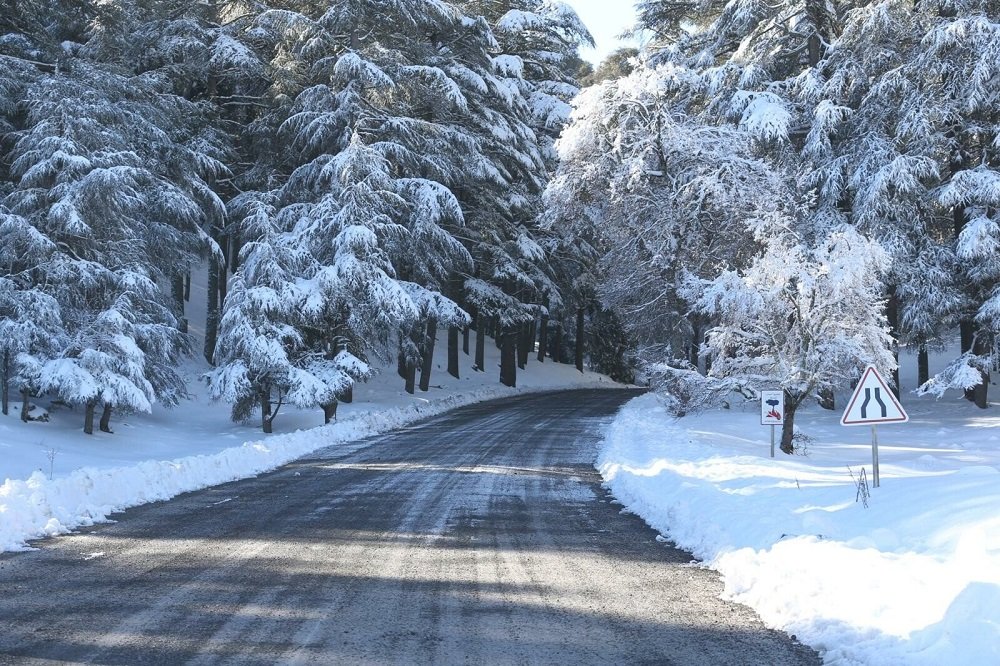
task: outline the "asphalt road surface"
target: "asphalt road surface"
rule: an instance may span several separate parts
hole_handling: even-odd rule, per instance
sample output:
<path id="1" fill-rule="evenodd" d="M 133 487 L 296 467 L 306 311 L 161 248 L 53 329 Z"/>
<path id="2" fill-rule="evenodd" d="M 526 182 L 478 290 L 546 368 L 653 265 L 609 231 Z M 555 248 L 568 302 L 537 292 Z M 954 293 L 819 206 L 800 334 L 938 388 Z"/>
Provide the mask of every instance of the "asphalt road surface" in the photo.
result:
<path id="1" fill-rule="evenodd" d="M 601 428 L 630 393 L 593 390 L 536 395 L 468 407 L 356 446 L 331 447 L 267 475 L 188 494 L 117 515 L 117 522 L 37 543 L 38 551 L 0 556 L 0 663 L 207 664 L 601 664 L 750 665 L 819 664 L 818 656 L 783 633 L 767 630 L 749 608 L 719 600 L 721 585 L 716 573 L 691 565 L 691 556 L 657 541 L 656 533 L 612 501 L 592 466 Z"/>

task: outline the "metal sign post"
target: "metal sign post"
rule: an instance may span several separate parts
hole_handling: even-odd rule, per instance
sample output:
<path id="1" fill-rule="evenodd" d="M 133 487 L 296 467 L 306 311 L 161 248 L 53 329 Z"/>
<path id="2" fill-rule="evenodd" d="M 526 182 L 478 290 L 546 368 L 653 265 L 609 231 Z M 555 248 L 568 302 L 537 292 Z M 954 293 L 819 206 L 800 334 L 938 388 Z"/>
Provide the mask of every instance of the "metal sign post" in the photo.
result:
<path id="1" fill-rule="evenodd" d="M 876 426 L 880 424 L 905 423 L 910 419 L 888 385 L 873 366 L 867 366 L 842 416 L 841 425 L 848 426 L 870 425 L 872 430 L 873 487 L 880 487 L 879 467 L 878 440 Z"/>
<path id="2" fill-rule="evenodd" d="M 879 487 L 879 469 L 878 448 L 877 427 L 873 425 L 871 426 L 872 432 L 872 445 L 873 467 L 873 487 Z"/>
<path id="3" fill-rule="evenodd" d="M 775 458 L 775 426 L 783 423 L 784 407 L 783 409 L 784 395 L 783 391 L 775 391 L 761 391 L 760 395 L 761 417 L 761 425 L 771 425 L 771 438 L 770 457 Z"/>

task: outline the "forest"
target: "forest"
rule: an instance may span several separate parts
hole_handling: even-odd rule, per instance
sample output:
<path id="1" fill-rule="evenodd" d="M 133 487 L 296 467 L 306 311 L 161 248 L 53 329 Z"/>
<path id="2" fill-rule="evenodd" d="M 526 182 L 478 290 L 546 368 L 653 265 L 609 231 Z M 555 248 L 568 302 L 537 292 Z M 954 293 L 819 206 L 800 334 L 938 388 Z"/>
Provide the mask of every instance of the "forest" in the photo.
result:
<path id="1" fill-rule="evenodd" d="M 896 387 L 938 394 L 955 387 L 983 408 L 1000 355 L 1000 3 L 995 1 L 641 0 L 636 3 L 644 48 L 588 73 L 577 52 L 592 39 L 572 9 L 552 0 L 349 0 L 334 2 L 4 0 L 0 5 L 0 367 L 5 415 L 13 396 L 51 395 L 85 410 L 85 430 L 106 429 L 112 414 L 178 403 L 186 393 L 177 365 L 192 353 L 205 355 L 212 397 L 231 405 L 234 420 L 258 417 L 266 432 L 283 404 L 332 412 L 377 363 L 395 363 L 406 390 L 427 389 L 434 340 L 446 329 L 450 358 L 462 347 L 480 360 L 487 335 L 503 349 L 500 380 L 511 386 L 530 354 L 589 366 L 626 382 L 639 370 L 680 414 L 771 387 L 786 392 L 783 451 L 794 450 L 794 410 L 809 399 L 833 409 L 835 392 L 850 386 L 867 363 L 892 373 L 902 345 L 918 349 L 920 387 Z M 193 271 L 208 264 L 208 310 L 203 349 L 194 349 L 185 314 Z M 947 347 L 957 337 L 953 362 L 932 376 L 927 352 Z"/>
<path id="2" fill-rule="evenodd" d="M 108 430 L 111 414 L 174 405 L 186 395 L 176 367 L 186 356 L 201 353 L 215 367 L 207 376 L 213 397 L 231 405 L 234 420 L 258 415 L 266 432 L 283 404 L 322 409 L 330 416 L 377 362 L 398 362 L 401 385 L 426 390 L 437 327 L 448 330 L 449 353 L 473 344 L 480 371 L 487 332 L 504 350 L 501 380 L 511 386 L 540 335 L 539 355 L 570 361 L 578 322 L 595 301 L 591 284 L 578 284 L 576 249 L 554 230 L 541 228 L 541 196 L 556 162 L 555 144 L 576 93 L 577 47 L 592 40 L 574 12 L 560 3 L 536 1 L 351 0 L 344 2 L 226 2 L 41 0 L 3 3 L 0 15 L 0 335 L 4 415 L 19 392 L 25 417 L 30 396 L 46 394 L 85 411 L 85 431 Z M 203 349 L 195 349 L 185 321 L 193 271 L 208 262 L 207 319 Z"/>
<path id="3" fill-rule="evenodd" d="M 795 408 L 813 398 L 832 410 L 836 392 L 850 388 L 868 363 L 894 376 L 896 388 L 940 395 L 951 387 L 985 409 L 991 372 L 997 370 L 1000 297 L 1000 3 L 988 0 L 804 2 L 795 0 L 706 2 L 643 0 L 637 3 L 640 26 L 650 40 L 627 76 L 584 89 L 559 144 L 560 166 L 546 193 L 546 214 L 570 237 L 592 238 L 598 259 L 598 298 L 614 305 L 649 374 L 679 414 L 724 402 L 734 390 L 750 395 L 768 387 L 785 391 L 782 450 L 792 452 Z M 917 351 L 919 386 L 898 386 L 898 351 L 904 345 Z M 953 360 L 938 373 L 929 373 L 928 351 L 954 349 Z"/>

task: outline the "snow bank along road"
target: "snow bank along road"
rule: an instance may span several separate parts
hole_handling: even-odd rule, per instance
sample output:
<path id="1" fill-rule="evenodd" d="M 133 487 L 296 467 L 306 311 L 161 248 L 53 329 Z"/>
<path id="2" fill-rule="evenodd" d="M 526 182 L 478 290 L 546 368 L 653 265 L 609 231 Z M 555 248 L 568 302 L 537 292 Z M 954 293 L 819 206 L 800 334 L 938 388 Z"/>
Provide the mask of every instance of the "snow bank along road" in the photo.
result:
<path id="1" fill-rule="evenodd" d="M 171 501 L 132 509 L 117 517 L 120 522 L 37 543 L 41 550 L 0 556 L 0 663 L 52 660 L 116 664 L 153 663 L 497 663 L 816 664 L 818 656 L 786 635 L 766 629 L 748 608 L 717 599 L 722 586 L 714 572 L 690 565 L 690 556 L 656 541 L 657 534 L 610 502 L 592 465 L 601 428 L 631 392 L 589 390 L 533 395 L 472 406 L 369 441 L 365 447 L 346 452 L 331 447 L 264 476 L 183 495 Z"/>

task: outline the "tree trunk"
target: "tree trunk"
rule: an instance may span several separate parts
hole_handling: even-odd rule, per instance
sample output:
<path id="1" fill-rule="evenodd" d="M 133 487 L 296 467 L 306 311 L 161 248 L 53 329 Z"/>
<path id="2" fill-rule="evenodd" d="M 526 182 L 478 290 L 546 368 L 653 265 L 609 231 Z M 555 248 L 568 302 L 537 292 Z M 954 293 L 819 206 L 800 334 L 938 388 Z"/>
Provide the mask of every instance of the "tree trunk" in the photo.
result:
<path id="1" fill-rule="evenodd" d="M 0 385 L 0 391 L 2 391 L 2 395 L 0 395 L 0 410 L 4 416 L 9 414 L 9 380 L 11 363 L 10 362 L 10 353 L 9 349 L 5 349 L 3 354 L 2 369 L 2 385 Z"/>
<path id="2" fill-rule="evenodd" d="M 980 369 L 981 383 L 972 388 L 973 396 L 973 400 L 976 406 L 982 409 L 986 409 L 989 405 L 988 400 L 988 390 L 990 382 L 990 375 L 987 369 Z M 973 346 L 973 352 L 981 357 L 988 356 L 991 350 L 989 342 L 986 336 L 981 332 L 976 337 Z"/>
<path id="3" fill-rule="evenodd" d="M 404 337 L 404 333 L 401 329 L 400 334 L 399 348 L 397 355 L 397 372 L 400 378 L 406 379 L 408 374 L 406 354 L 405 355 Z"/>
<path id="4" fill-rule="evenodd" d="M 959 323 L 961 352 L 964 354 L 972 351 L 976 330 L 975 324 L 970 315 L 964 315 Z M 953 207 L 953 223 L 955 239 L 959 238 L 962 231 L 967 221 L 964 204 Z M 965 398 L 970 401 L 976 402 L 976 389 L 973 387 L 964 391 Z M 958 160 L 952 166 L 954 170 L 962 168 L 962 161 Z"/>
<path id="5" fill-rule="evenodd" d="M 22 398 L 22 404 L 20 416 L 21 420 L 26 423 L 29 421 L 29 415 L 30 409 L 29 400 L 30 396 L 29 392 L 25 390 L 21 392 Z"/>
<path id="6" fill-rule="evenodd" d="M 824 409 L 831 410 L 835 410 L 835 396 L 834 391 L 830 388 L 824 388 L 819 390 L 819 395 L 818 404 Z"/>
<path id="7" fill-rule="evenodd" d="M 463 341 L 462 343 L 463 353 L 468 356 L 470 353 L 470 326 L 465 326 L 462 331 Z"/>
<path id="8" fill-rule="evenodd" d="M 110 428 L 110 420 L 112 413 L 112 405 L 109 403 L 105 403 L 99 423 L 99 428 L 101 432 L 110 433 L 114 432 Z"/>
<path id="9" fill-rule="evenodd" d="M 562 326 L 560 322 L 556 322 L 553 326 L 554 330 L 552 336 L 552 351 L 551 356 L 556 363 L 561 363 L 562 355 L 561 357 L 562 349 Z"/>
<path id="10" fill-rule="evenodd" d="M 334 400 L 330 403 L 324 404 L 323 406 L 325 424 L 328 424 L 336 420 L 336 416 L 338 404 L 338 400 Z"/>
<path id="11" fill-rule="evenodd" d="M 207 293 L 207 310 L 204 345 L 204 355 L 209 364 L 214 364 L 214 353 L 218 335 L 218 329 L 220 317 L 219 286 L 219 278 L 220 268 L 217 262 L 212 258 L 209 262 Z"/>
<path id="12" fill-rule="evenodd" d="M 176 273 L 172 279 L 172 289 L 176 314 L 178 322 L 178 329 L 183 333 L 187 333 L 188 329 L 185 315 L 184 282 L 184 275 L 181 273 Z"/>
<path id="13" fill-rule="evenodd" d="M 184 302 L 190 302 L 191 282 L 191 272 L 187 271 L 184 275 Z"/>
<path id="14" fill-rule="evenodd" d="M 223 263 L 219 269 L 218 276 L 218 281 L 217 294 L 220 310 L 224 305 L 228 290 L 228 278 L 229 272 L 228 263 Z"/>
<path id="15" fill-rule="evenodd" d="M 429 389 L 429 385 L 433 364 L 433 355 L 436 341 L 437 325 L 436 317 L 430 316 L 427 321 L 425 338 L 423 348 L 421 373 L 419 387 L 422 392 L 427 392 Z"/>
<path id="16" fill-rule="evenodd" d="M 892 339 L 893 355 L 896 362 L 896 367 L 892 372 L 892 390 L 897 399 L 900 397 L 901 388 L 899 377 L 899 341 L 900 337 L 899 324 L 899 299 L 896 285 L 891 285 L 888 290 L 889 296 L 886 307 L 886 316 L 890 329 L 890 335 Z"/>
<path id="17" fill-rule="evenodd" d="M 585 331 L 584 326 L 584 309 L 580 307 L 577 311 L 576 334 L 575 365 L 580 372 L 584 372 L 584 335 Z"/>
<path id="18" fill-rule="evenodd" d="M 272 427 L 273 419 L 271 415 L 271 404 L 269 390 L 262 390 L 260 393 L 260 399 L 262 414 L 262 428 L 264 433 L 272 434 Z"/>
<path id="19" fill-rule="evenodd" d="M 929 355 L 926 345 L 920 344 L 918 352 L 918 385 L 921 386 L 929 381 Z"/>
<path id="20" fill-rule="evenodd" d="M 780 449 L 783 453 L 790 454 L 794 453 L 793 434 L 794 436 L 794 418 L 801 398 L 793 398 L 785 391 L 784 409 L 785 411 L 782 426 Z"/>
<path id="21" fill-rule="evenodd" d="M 527 324 L 523 324 L 518 328 L 516 358 L 517 356 L 517 365 L 519 369 L 525 369 L 531 350 L 533 339 L 531 336 L 531 327 Z"/>
<path id="22" fill-rule="evenodd" d="M 404 388 L 406 392 L 412 395 L 415 391 L 416 369 L 416 364 L 409 360 L 406 365 L 405 385 Z"/>
<path id="23" fill-rule="evenodd" d="M 516 387 L 516 375 L 517 371 L 516 358 L 516 342 L 517 333 L 513 331 L 506 331 L 500 334 L 501 344 L 501 357 L 500 380 L 501 384 L 511 387 Z"/>
<path id="24" fill-rule="evenodd" d="M 546 314 L 541 316 L 541 321 L 539 329 L 539 338 L 538 346 L 539 346 L 537 358 L 538 362 L 544 362 L 544 359 L 547 352 L 547 340 L 548 332 L 549 316 Z"/>
<path id="25" fill-rule="evenodd" d="M 457 326 L 449 326 L 448 333 L 448 365 L 447 372 L 456 379 L 460 379 L 459 362 L 459 335 L 460 331 Z"/>
<path id="26" fill-rule="evenodd" d="M 85 411 L 85 419 L 83 431 L 89 435 L 93 435 L 93 426 L 96 402 L 91 401 L 86 404 Z"/>
<path id="27" fill-rule="evenodd" d="M 700 343 L 699 341 L 701 332 L 700 329 L 700 323 L 697 316 L 692 315 L 690 321 L 692 328 L 692 337 L 689 352 L 689 361 L 696 371 L 699 369 Z"/>
<path id="28" fill-rule="evenodd" d="M 485 372 L 484 362 L 485 348 L 485 332 L 486 326 L 482 314 L 479 314 L 476 330 L 475 359 L 474 370 L 481 372 Z"/>
<path id="29" fill-rule="evenodd" d="M 230 272 L 234 273 L 238 270 L 239 264 L 239 255 L 241 247 L 238 238 L 232 238 L 230 245 L 230 252 L 227 258 Z"/>
<path id="30" fill-rule="evenodd" d="M 960 336 L 961 352 L 964 354 L 972 351 L 973 345 L 975 338 L 975 323 L 970 319 L 963 319 L 960 323 Z M 966 399 L 975 402 L 975 388 L 965 389 L 964 395 Z"/>

